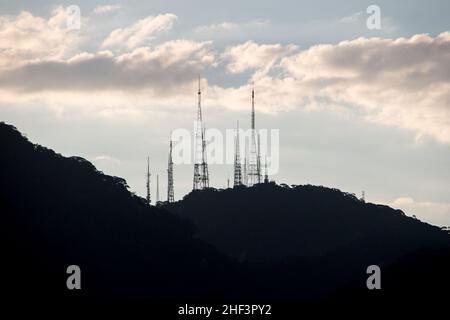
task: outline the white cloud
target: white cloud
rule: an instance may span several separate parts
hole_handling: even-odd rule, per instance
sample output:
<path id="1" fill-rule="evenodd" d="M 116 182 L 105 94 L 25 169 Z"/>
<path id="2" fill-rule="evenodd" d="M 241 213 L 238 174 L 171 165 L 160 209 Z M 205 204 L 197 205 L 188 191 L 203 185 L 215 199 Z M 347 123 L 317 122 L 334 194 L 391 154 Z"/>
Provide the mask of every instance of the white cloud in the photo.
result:
<path id="1" fill-rule="evenodd" d="M 450 203 L 426 202 L 417 201 L 410 197 L 401 197 L 389 202 L 385 203 L 394 208 L 400 209 L 410 216 L 415 215 L 419 219 L 439 226 L 448 225 L 448 221 L 450 221 Z"/>
<path id="2" fill-rule="evenodd" d="M 93 158 L 94 162 L 102 163 L 108 165 L 120 165 L 121 163 L 122 162 L 118 159 L 111 156 L 105 155 L 101 155 Z"/>
<path id="3" fill-rule="evenodd" d="M 293 53 L 298 48 L 293 45 L 288 45 L 284 46 L 279 44 L 269 44 L 271 45 L 264 44 L 260 45 L 252 41 L 247 41 L 246 43 L 236 46 L 228 47 L 222 55 L 222 58 L 227 61 L 227 71 L 234 74 L 237 73 L 241 73 L 250 69 L 257 71 L 258 77 L 260 77 L 268 73 L 280 60 L 282 58 Z"/>
<path id="4" fill-rule="evenodd" d="M 325 97 L 339 103 L 355 105 L 363 108 L 369 120 L 388 125 L 392 125 L 415 131 L 418 134 L 431 136 L 444 143 L 450 143 L 450 69 L 445 66 L 450 65 L 450 33 L 443 33 L 434 38 L 427 35 L 416 35 L 410 38 L 388 39 L 370 38 L 342 42 L 336 45 L 318 45 L 300 53 L 283 59 L 281 65 L 288 74 L 285 79 L 291 78 L 296 84 L 297 90 L 307 90 L 310 96 Z"/>
<path id="5" fill-rule="evenodd" d="M 270 24 L 270 20 L 261 20 L 258 19 L 245 22 L 238 22 L 224 21 L 220 23 L 207 25 L 202 25 L 195 28 L 194 31 L 198 34 L 209 37 L 220 37 L 221 34 L 249 31 L 253 29 L 253 30 L 265 27 Z"/>
<path id="6" fill-rule="evenodd" d="M 124 28 L 114 29 L 102 43 L 102 47 L 116 47 L 125 45 L 129 50 L 146 44 L 150 40 L 154 39 L 155 36 L 160 33 L 171 29 L 177 17 L 176 15 L 168 13 L 169 14 L 163 14 L 156 16 L 150 16 L 137 22 L 131 26 Z"/>
<path id="7" fill-rule="evenodd" d="M 348 16 L 342 18 L 338 20 L 338 23 L 342 25 L 347 25 L 350 27 L 356 28 L 367 29 L 366 23 L 368 18 L 370 15 L 364 12 L 360 11 L 355 13 Z M 397 27 L 394 22 L 394 20 L 390 17 L 385 17 L 382 13 L 381 18 L 381 29 L 378 31 L 387 34 L 392 34 L 397 31 Z"/>
<path id="8" fill-rule="evenodd" d="M 110 5 L 99 5 L 94 9 L 93 13 L 99 15 L 107 14 L 118 11 L 121 7 L 121 5 L 117 4 L 114 4 Z"/>
<path id="9" fill-rule="evenodd" d="M 33 16 L 30 12 L 24 11 L 16 16 L 0 16 L 0 68 L 13 66 L 24 61 L 29 61 L 55 59 L 59 59 L 69 56 L 78 50 L 78 46 L 81 41 L 80 33 L 68 29 L 66 25 L 67 18 L 67 14 L 64 8 L 60 6 L 53 10 L 49 19 Z"/>
<path id="10" fill-rule="evenodd" d="M 227 70 L 232 73 L 238 73 L 248 70 L 254 70 L 253 78 L 258 92 L 260 111 L 275 112 L 300 107 L 312 110 L 319 108 L 326 109 L 328 105 L 335 105 L 358 107 L 362 110 L 366 120 L 410 130 L 415 133 L 417 137 L 430 136 L 443 143 L 450 143 L 450 68 L 450 33 L 443 33 L 435 37 L 427 35 L 416 35 L 410 38 L 387 39 L 375 38 L 366 39 L 362 38 L 333 45 L 318 45 L 300 52 L 295 52 L 295 48 L 278 45 L 261 45 L 251 42 L 228 48 L 222 56 L 228 61 Z M 224 104 L 239 107 L 241 99 L 249 95 L 243 95 L 243 89 L 249 90 L 248 86 L 239 88 L 216 88 Z M 278 71 L 275 75 L 272 71 Z"/>

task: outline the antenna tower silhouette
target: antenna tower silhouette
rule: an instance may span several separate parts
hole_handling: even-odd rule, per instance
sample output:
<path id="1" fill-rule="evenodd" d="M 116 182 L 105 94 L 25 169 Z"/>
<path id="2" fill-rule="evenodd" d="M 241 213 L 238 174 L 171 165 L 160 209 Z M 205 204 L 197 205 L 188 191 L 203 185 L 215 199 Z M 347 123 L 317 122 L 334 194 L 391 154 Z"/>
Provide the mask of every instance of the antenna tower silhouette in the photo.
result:
<path id="1" fill-rule="evenodd" d="M 149 168 L 149 157 L 147 157 L 147 166 L 146 183 L 146 189 L 147 191 L 146 196 L 146 200 L 149 205 L 151 202 L 150 184 L 150 176 L 151 176 Z"/>
<path id="2" fill-rule="evenodd" d="M 260 176 L 260 164 L 258 151 L 257 146 L 257 142 L 255 126 L 255 101 L 254 86 L 252 89 L 252 98 L 251 121 L 251 126 L 250 147 L 247 172 L 247 185 L 250 186 L 260 182 L 261 177 Z"/>
<path id="3" fill-rule="evenodd" d="M 265 158 L 265 170 L 264 179 L 264 183 L 269 183 L 268 169 L 267 160 L 267 155 Z"/>
<path id="4" fill-rule="evenodd" d="M 158 204 L 160 200 L 159 199 L 159 176 L 157 173 L 157 182 L 156 197 L 156 204 Z"/>
<path id="5" fill-rule="evenodd" d="M 172 140 L 170 140 L 169 150 L 168 167 L 168 190 L 167 199 L 168 203 L 170 203 L 174 202 L 174 193 L 173 174 L 173 170 L 172 151 Z"/>
<path id="6" fill-rule="evenodd" d="M 197 120 L 195 126 L 196 135 L 195 136 L 195 156 L 194 169 L 193 188 L 194 190 L 208 188 L 209 186 L 209 178 L 208 167 L 206 157 L 206 149 L 205 134 L 205 130 L 202 117 L 201 102 L 201 98 L 200 75 L 198 81 L 198 97 Z"/>
<path id="7" fill-rule="evenodd" d="M 235 141 L 235 149 L 234 170 L 234 187 L 238 186 L 242 184 L 242 176 L 241 165 L 240 152 L 240 148 L 239 125 L 239 121 L 237 121 L 237 125 Z"/>

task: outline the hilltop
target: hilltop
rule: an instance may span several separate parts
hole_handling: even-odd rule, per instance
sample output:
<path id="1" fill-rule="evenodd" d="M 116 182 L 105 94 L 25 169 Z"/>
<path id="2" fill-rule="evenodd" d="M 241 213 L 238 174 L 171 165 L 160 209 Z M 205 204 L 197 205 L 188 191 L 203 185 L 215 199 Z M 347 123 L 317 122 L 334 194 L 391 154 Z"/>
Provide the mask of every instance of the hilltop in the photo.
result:
<path id="1" fill-rule="evenodd" d="M 285 298 L 289 295 L 307 299 L 330 296 L 340 299 L 350 296 L 354 299 L 366 297 L 366 268 L 370 265 L 379 265 L 391 280 L 384 282 L 383 299 L 416 299 L 424 296 L 425 292 L 437 300 L 445 297 L 440 295 L 441 285 L 450 282 L 445 270 L 450 262 L 450 236 L 439 228 L 407 216 L 401 211 L 386 206 L 363 202 L 351 194 L 335 189 L 320 186 L 304 185 L 290 186 L 267 183 L 256 185 L 250 188 L 243 186 L 237 188 L 221 190 L 210 189 L 191 192 L 180 201 L 172 204 L 166 204 L 164 208 L 178 216 L 191 219 L 197 228 L 195 235 L 200 239 L 211 244 L 224 253 L 236 259 L 247 266 L 252 266 L 252 273 L 257 277 L 265 279 L 266 288 L 276 288 L 272 293 L 274 298 Z"/>
<path id="2" fill-rule="evenodd" d="M 213 189 L 190 192 L 182 201 L 164 206 L 167 210 L 183 217 L 191 219 L 197 227 L 197 237 L 209 242 L 224 252 L 240 260 L 257 261 L 269 261 L 284 260 L 289 257 L 313 258 L 340 252 L 351 254 L 370 253 L 372 261 L 377 261 L 381 263 L 389 262 L 400 256 L 448 242 L 449 238 L 440 228 L 407 216 L 400 210 L 393 209 L 387 206 L 364 202 L 353 195 L 339 190 L 321 186 L 303 185 L 288 186 L 272 183 L 258 184 L 250 188 L 244 186 L 220 191 Z"/>

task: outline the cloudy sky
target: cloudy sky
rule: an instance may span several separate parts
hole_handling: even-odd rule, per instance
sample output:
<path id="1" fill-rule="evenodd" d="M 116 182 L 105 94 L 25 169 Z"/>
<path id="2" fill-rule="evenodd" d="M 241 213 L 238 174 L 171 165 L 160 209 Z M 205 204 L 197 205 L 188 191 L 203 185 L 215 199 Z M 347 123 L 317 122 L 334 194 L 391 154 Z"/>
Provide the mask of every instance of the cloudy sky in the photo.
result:
<path id="1" fill-rule="evenodd" d="M 250 94 L 253 82 L 256 93 L 257 128 L 279 129 L 279 170 L 271 178 L 281 183 L 326 185 L 359 195 L 365 189 L 367 201 L 391 205 L 432 224 L 450 226 L 450 26 L 448 1 L 340 1 L 201 1 L 2 1 L 0 5 L 0 120 L 15 125 L 33 141 L 52 148 L 66 156 L 77 155 L 85 157 L 106 173 L 124 177 L 134 192 L 144 196 L 146 157 L 150 155 L 153 181 L 159 173 L 161 198 L 166 199 L 166 169 L 169 134 L 173 130 L 183 128 L 192 131 L 196 110 L 196 77 L 202 75 L 204 117 L 207 127 L 223 130 L 234 128 L 237 119 L 245 129 L 250 124 Z M 192 165 L 184 164 L 175 166 L 175 198 L 181 199 L 192 187 Z M 210 165 L 211 186 L 226 188 L 228 176 L 232 180 L 232 165 Z M 381 10 L 381 29 L 369 30 L 367 7 L 375 3 Z M 66 25 L 71 17 L 66 8 L 76 4 L 81 10 L 80 29 Z M 156 187 L 153 183 L 152 192 L 155 197 Z"/>

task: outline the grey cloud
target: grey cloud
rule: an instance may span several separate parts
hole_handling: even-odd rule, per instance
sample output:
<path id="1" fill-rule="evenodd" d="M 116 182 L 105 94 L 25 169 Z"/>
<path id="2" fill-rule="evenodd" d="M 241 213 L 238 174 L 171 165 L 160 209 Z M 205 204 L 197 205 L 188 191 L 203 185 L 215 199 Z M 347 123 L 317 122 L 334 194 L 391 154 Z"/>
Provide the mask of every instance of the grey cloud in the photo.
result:
<path id="1" fill-rule="evenodd" d="M 159 91 L 175 89 L 180 85 L 190 82 L 205 68 L 213 64 L 214 56 L 208 51 L 208 43 L 199 43 L 188 41 L 173 41 L 164 44 L 154 49 L 144 48 L 139 48 L 130 53 L 116 56 L 109 52 L 103 52 L 95 54 L 86 54 L 75 57 L 69 60 L 55 60 L 27 63 L 12 69 L 0 71 L 0 85 L 4 88 L 8 88 L 22 92 L 78 90 L 88 91 L 103 90 L 138 90 L 142 89 Z"/>

